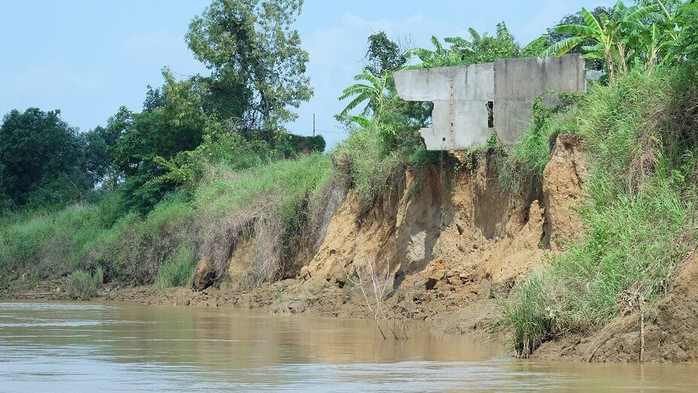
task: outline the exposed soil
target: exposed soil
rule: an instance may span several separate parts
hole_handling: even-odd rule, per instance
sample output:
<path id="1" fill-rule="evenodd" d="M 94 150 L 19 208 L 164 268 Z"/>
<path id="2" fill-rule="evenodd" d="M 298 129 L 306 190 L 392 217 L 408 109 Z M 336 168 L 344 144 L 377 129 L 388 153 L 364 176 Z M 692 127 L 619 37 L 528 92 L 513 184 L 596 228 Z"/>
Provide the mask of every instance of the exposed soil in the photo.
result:
<path id="1" fill-rule="evenodd" d="M 506 295 L 515 281 L 543 262 L 545 252 L 556 252 L 564 247 L 565 242 L 579 236 L 582 227 L 575 209 L 583 196 L 582 187 L 586 171 L 578 143 L 573 137 L 563 136 L 558 139 L 545 172 L 541 192 L 526 192 L 524 196 L 505 191 L 499 185 L 494 157 L 486 153 L 482 153 L 474 170 L 456 170 L 434 166 L 416 172 L 408 171 L 403 180 L 390 194 L 377 201 L 369 212 L 361 212 L 358 194 L 350 191 L 329 222 L 322 242 L 314 247 L 314 255 L 300 270 L 296 278 L 278 281 L 248 291 L 246 282 L 254 257 L 254 241 L 238 241 L 231 255 L 226 277 L 202 291 L 181 288 L 159 292 L 151 288 L 124 289 L 103 293 L 105 299 L 165 304 L 257 308 L 283 313 L 307 313 L 348 317 L 384 317 L 389 321 L 410 320 L 427 321 L 442 333 L 465 333 L 492 327 L 502 314 L 496 297 Z M 203 260 L 197 268 L 195 283 L 210 283 L 214 266 Z"/>
<path id="2" fill-rule="evenodd" d="M 194 281 L 199 290 L 180 288 L 159 291 L 151 287 L 118 289 L 109 288 L 99 295 L 101 299 L 157 304 L 219 307 L 260 308 L 273 312 L 372 318 L 377 316 L 390 322 L 405 320 L 427 321 L 439 333 L 458 334 L 490 330 L 502 315 L 497 298 L 506 296 L 514 282 L 545 261 L 545 255 L 563 250 L 567 242 L 582 235 L 583 226 L 576 210 L 584 196 L 583 187 L 587 172 L 579 143 L 573 136 L 559 136 L 545 170 L 541 190 L 520 195 L 505 191 L 499 186 L 494 158 L 484 152 L 475 169 L 454 171 L 435 166 L 416 172 L 408 171 L 401 183 L 367 212 L 361 212 L 358 194 L 350 191 L 327 225 L 322 242 L 304 247 L 312 257 L 304 263 L 297 276 L 251 289 L 247 279 L 254 260 L 255 245 L 253 239 L 237 241 L 232 252 L 225 277 L 211 278 L 215 268 L 210 262 L 200 261 Z M 698 289 L 692 285 L 698 280 L 698 254 L 691 257 L 676 274 L 669 294 L 653 309 L 644 311 L 644 361 L 698 361 Z M 590 337 L 570 336 L 544 343 L 534 354 L 536 358 L 603 362 L 640 360 L 640 312 L 636 311 L 616 320 Z M 61 292 L 47 291 L 38 294 L 51 298 L 61 298 Z"/>

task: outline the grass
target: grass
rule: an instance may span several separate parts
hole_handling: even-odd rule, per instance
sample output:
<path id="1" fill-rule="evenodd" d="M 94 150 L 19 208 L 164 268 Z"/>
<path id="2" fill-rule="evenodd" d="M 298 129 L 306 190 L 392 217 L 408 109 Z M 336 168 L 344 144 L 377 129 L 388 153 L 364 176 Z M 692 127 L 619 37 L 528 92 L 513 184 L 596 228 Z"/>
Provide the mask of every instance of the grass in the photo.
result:
<path id="1" fill-rule="evenodd" d="M 191 283 L 192 274 L 196 264 L 194 249 L 191 245 L 182 245 L 160 268 L 156 280 L 156 287 L 161 290 L 171 287 L 186 286 Z"/>
<path id="2" fill-rule="evenodd" d="M 104 279 L 104 274 L 102 269 L 98 268 L 94 275 L 84 270 L 77 270 L 68 276 L 64 281 L 63 287 L 68 297 L 75 299 L 88 300 L 96 296 L 98 289 L 102 284 Z"/>
<path id="3" fill-rule="evenodd" d="M 216 252 L 221 269 L 227 264 L 231 249 L 242 236 L 254 236 L 257 247 L 253 277 L 255 283 L 291 275 L 296 268 L 294 256 L 298 251 L 303 236 L 320 236 L 317 227 L 327 220 L 314 219 L 315 213 L 327 216 L 323 210 L 327 202 L 322 194 L 332 175 L 329 158 L 319 153 L 294 160 L 284 160 L 242 171 L 222 165 L 207 168 L 213 175 L 199 185 L 191 198 L 175 193 L 159 203 L 147 215 L 127 214 L 115 219 L 113 215 L 113 200 L 107 199 L 100 204 L 73 206 L 57 212 L 32 215 L 25 213 L 3 218 L 4 225 L 0 227 L 0 287 L 18 290 L 30 286 L 38 280 L 65 278 L 76 288 L 87 287 L 84 272 L 93 272 L 103 268 L 103 281 L 129 285 L 145 285 L 154 283 L 159 287 L 187 285 L 197 258 L 207 258 Z"/>
<path id="4" fill-rule="evenodd" d="M 200 258 L 211 260 L 219 273 L 223 273 L 235 245 L 245 237 L 255 237 L 255 247 L 254 264 L 249 283 L 256 284 L 294 274 L 297 267 L 293 259 L 298 250 L 301 238 L 317 233 L 310 224 L 314 222 L 311 218 L 320 211 L 321 206 L 312 202 L 321 199 L 321 193 L 331 178 L 330 161 L 326 155 L 313 154 L 296 160 L 278 161 L 267 166 L 254 168 L 244 171 L 232 171 L 220 170 L 218 174 L 199 188 L 194 201 L 198 214 L 198 225 L 201 235 Z M 318 211 L 310 211 L 311 206 Z"/>
<path id="5" fill-rule="evenodd" d="M 399 177 L 403 175 L 404 170 L 407 160 L 402 151 L 388 149 L 381 144 L 375 124 L 366 126 L 355 128 L 344 143 L 339 145 L 333 155 L 333 160 L 340 174 L 346 177 L 347 181 L 360 197 L 360 208 L 364 213 L 373 206 L 376 200 L 394 190 L 397 185 Z"/>
<path id="6" fill-rule="evenodd" d="M 527 357 L 545 340 L 572 332 L 588 333 L 597 329 L 622 312 L 618 298 L 624 291 L 652 302 L 665 293 L 670 276 L 695 242 L 692 235 L 694 184 L 686 179 L 693 179 L 693 165 L 686 164 L 690 159 L 667 158 L 671 152 L 679 149 L 685 152 L 678 157 L 692 157 L 696 145 L 666 146 L 661 142 L 671 130 L 662 119 L 670 109 L 672 89 L 670 75 L 630 73 L 611 86 L 594 88 L 576 112 L 577 133 L 583 138 L 590 172 L 586 187 L 588 198 L 580 210 L 586 227 L 586 235 L 583 240 L 569 244 L 567 251 L 552 258 L 548 266 L 517 283 L 505 304 L 505 324 L 513 328 L 513 342 L 519 356 Z M 558 123 L 571 124 L 569 117 L 552 117 L 548 127 L 560 127 Z M 531 167 L 538 167 L 540 162 L 530 162 Z"/>

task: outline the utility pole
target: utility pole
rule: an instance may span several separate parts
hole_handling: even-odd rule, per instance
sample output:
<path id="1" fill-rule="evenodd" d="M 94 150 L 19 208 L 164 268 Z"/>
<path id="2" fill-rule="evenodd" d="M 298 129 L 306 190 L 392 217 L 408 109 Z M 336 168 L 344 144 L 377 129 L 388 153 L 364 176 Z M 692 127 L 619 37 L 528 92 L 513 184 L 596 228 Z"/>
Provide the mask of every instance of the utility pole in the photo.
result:
<path id="1" fill-rule="evenodd" d="M 313 113 L 313 132 L 312 134 L 314 138 L 315 134 L 315 128 L 316 130 L 315 126 L 316 124 L 315 117 L 315 113 Z"/>

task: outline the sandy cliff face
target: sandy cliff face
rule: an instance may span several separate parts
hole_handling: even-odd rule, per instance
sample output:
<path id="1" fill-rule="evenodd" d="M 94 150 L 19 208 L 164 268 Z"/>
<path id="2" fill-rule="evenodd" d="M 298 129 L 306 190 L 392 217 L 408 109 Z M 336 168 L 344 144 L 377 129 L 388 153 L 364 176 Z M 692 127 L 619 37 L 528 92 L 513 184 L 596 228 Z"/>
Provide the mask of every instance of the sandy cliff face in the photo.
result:
<path id="1" fill-rule="evenodd" d="M 542 194 L 533 196 L 513 194 L 502 189 L 499 184 L 493 158 L 484 154 L 474 171 L 453 171 L 434 166 L 416 172 L 408 171 L 403 184 L 386 196 L 365 216 L 360 216 L 358 196 L 351 192 L 330 222 L 325 238 L 314 257 L 301 272 L 302 287 L 313 288 L 332 286 L 341 289 L 348 283 L 355 285 L 359 276 L 365 284 L 368 272 L 375 271 L 380 283 L 388 286 L 389 303 L 404 314 L 418 318 L 444 318 L 444 312 L 456 312 L 473 319 L 476 326 L 479 317 L 463 310 L 481 301 L 491 302 L 497 292 L 507 292 L 514 282 L 543 261 L 545 253 L 558 251 L 565 242 L 579 236 L 582 226 L 574 207 L 580 203 L 586 170 L 576 139 L 561 137 L 551 154 L 551 160 L 545 170 Z M 483 312 L 495 315 L 484 307 Z"/>
<path id="2" fill-rule="evenodd" d="M 541 191 L 518 195 L 500 187 L 494 156 L 483 153 L 472 170 L 432 166 L 416 171 L 407 171 L 404 177 L 367 212 L 361 210 L 358 195 L 350 190 L 328 224 L 320 243 L 302 248 L 316 251 L 300 265 L 296 278 L 268 284 L 250 292 L 236 285 L 249 276 L 255 260 L 255 236 L 237 241 L 232 250 L 226 279 L 214 278 L 221 286 L 205 297 L 207 302 L 234 303 L 243 307 L 264 307 L 281 312 L 312 312 L 335 315 L 354 316 L 370 314 L 365 297 L 374 298 L 376 291 L 391 314 L 419 320 L 431 320 L 448 332 L 466 332 L 497 319 L 499 310 L 495 296 L 508 293 L 513 283 L 544 262 L 546 253 L 557 252 L 570 240 L 580 236 L 582 225 L 575 208 L 581 202 L 586 171 L 579 145 L 574 137 L 560 136 L 545 170 Z M 196 273 L 204 278 L 211 269 L 203 261 Z"/>

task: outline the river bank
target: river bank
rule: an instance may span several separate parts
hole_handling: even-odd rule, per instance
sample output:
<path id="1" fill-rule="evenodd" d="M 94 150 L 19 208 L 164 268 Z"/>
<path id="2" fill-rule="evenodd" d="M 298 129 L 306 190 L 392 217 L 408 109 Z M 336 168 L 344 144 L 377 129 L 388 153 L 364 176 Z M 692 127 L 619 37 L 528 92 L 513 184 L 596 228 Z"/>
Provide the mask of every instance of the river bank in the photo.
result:
<path id="1" fill-rule="evenodd" d="M 545 265 L 585 231 L 577 208 L 583 199 L 587 168 L 579 139 L 573 135 L 558 136 L 544 173 L 539 192 L 515 192 L 500 185 L 496 155 L 482 151 L 471 169 L 454 171 L 432 166 L 416 171 L 408 170 L 395 188 L 366 211 L 362 210 L 359 196 L 351 190 L 338 196 L 339 205 L 328 218 L 319 243 L 299 246 L 296 276 L 252 286 L 249 280 L 256 255 L 254 230 L 230 243 L 226 266 L 215 266 L 207 260 L 201 260 L 195 270 L 192 287 L 161 288 L 150 286 L 121 287 L 106 283 L 97 293 L 96 300 L 176 306 L 259 309 L 274 313 L 372 319 L 378 321 L 384 336 L 402 338 L 409 336 L 408 325 L 425 324 L 436 334 L 476 334 L 484 336 L 511 337 L 511 331 L 503 323 L 507 298 L 516 282 Z M 693 258 L 686 261 L 668 281 L 667 296 L 658 303 L 641 310 L 630 306 L 622 317 L 587 335 L 573 333 L 545 340 L 532 357 L 551 360 L 560 359 L 589 362 L 636 362 L 640 360 L 652 362 L 683 362 L 697 359 L 698 293 L 690 286 L 697 278 L 698 260 Z M 40 282 L 39 287 L 10 297 L 19 298 L 67 299 L 68 295 L 58 282 Z"/>

